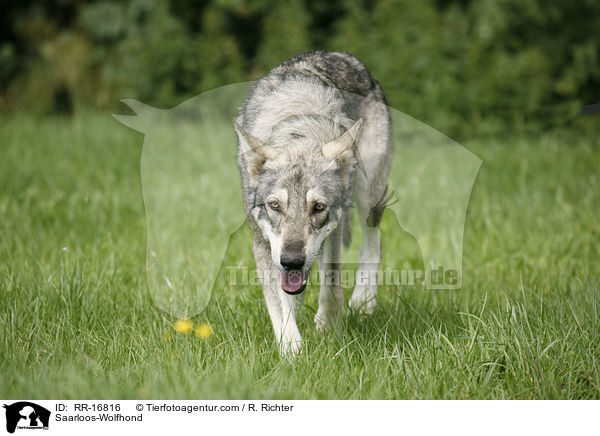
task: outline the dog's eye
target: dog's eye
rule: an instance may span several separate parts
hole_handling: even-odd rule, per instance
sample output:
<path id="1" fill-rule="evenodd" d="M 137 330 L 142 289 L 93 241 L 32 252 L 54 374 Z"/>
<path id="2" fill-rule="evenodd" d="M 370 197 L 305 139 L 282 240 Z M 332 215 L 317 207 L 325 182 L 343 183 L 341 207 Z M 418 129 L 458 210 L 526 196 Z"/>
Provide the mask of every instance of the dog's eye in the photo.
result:
<path id="1" fill-rule="evenodd" d="M 326 209 L 326 205 L 322 203 L 318 202 L 314 205 L 313 211 L 314 213 L 318 213 L 322 212 Z"/>
<path id="2" fill-rule="evenodd" d="M 280 205 L 278 201 L 272 201 L 268 203 L 268 205 L 272 210 L 277 211 L 281 211 Z"/>

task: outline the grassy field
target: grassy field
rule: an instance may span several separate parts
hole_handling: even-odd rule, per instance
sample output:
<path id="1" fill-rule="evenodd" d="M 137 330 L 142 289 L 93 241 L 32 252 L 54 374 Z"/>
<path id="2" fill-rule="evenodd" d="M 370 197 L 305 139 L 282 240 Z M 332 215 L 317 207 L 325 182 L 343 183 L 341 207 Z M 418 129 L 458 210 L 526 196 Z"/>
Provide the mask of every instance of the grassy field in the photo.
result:
<path id="1" fill-rule="evenodd" d="M 600 398 L 600 150 L 593 140 L 566 133 L 547 133 L 541 136 L 477 140 L 463 144 L 484 159 L 468 210 L 464 239 L 463 288 L 458 291 L 382 288 L 378 313 L 362 323 L 346 314 L 341 334 L 321 337 L 311 324 L 317 305 L 317 288 L 310 289 L 298 321 L 306 343 L 304 353 L 291 362 L 278 356 L 261 290 L 256 287 L 217 287 L 206 310 L 193 321 L 212 325 L 215 334 L 205 339 L 176 333 L 172 325 L 176 319 L 154 307 L 147 290 L 145 273 L 146 227 L 140 180 L 140 156 L 143 138 L 106 115 L 91 115 L 73 119 L 37 119 L 11 117 L 0 119 L 0 397 L 39 399 L 78 398 L 196 398 L 459 399 Z M 385 262 L 418 267 L 421 258 L 413 240 L 396 226 L 392 214 L 386 213 L 383 223 Z M 233 236 L 227 256 L 228 262 L 253 266 L 249 229 L 245 226 Z M 237 178 L 237 169 L 231 164 L 231 177 Z"/>

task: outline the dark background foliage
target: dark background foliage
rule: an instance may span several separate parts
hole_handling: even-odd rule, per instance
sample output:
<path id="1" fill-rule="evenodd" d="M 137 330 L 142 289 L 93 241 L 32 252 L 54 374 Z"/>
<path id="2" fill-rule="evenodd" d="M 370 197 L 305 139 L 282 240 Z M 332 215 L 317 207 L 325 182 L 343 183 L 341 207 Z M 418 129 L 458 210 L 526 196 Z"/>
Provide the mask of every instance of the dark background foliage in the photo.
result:
<path id="1" fill-rule="evenodd" d="M 584 105 L 600 102 L 600 2 L 595 0 L 561 1 L 527 0 L 418 0 L 331 0 L 249 1 L 241 0 L 91 0 L 5 0 L 0 3 L 0 107 L 4 111 L 29 111 L 37 113 L 69 113 L 88 108 L 115 109 L 120 98 L 134 98 L 159 107 L 170 107 L 211 88 L 257 78 L 289 56 L 299 52 L 316 49 L 336 50 L 350 53 L 362 59 L 385 89 L 391 105 L 449 134 L 458 136 L 504 129 L 541 128 L 572 123 Z"/>

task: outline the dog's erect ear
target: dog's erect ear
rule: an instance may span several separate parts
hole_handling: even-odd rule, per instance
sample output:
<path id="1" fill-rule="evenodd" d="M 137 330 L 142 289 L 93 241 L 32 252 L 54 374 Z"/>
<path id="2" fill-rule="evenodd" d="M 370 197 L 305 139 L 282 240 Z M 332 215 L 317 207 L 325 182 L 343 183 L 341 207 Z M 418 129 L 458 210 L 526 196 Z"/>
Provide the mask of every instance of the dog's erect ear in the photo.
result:
<path id="1" fill-rule="evenodd" d="M 238 137 L 242 156 L 249 174 L 253 177 L 257 177 L 260 175 L 260 171 L 266 160 L 276 157 L 276 152 L 274 148 L 266 145 L 257 138 L 251 135 L 244 130 L 235 122 L 235 127 Z"/>
<path id="2" fill-rule="evenodd" d="M 352 155 L 351 150 L 358 136 L 362 122 L 362 117 L 349 129 L 343 134 L 337 138 L 325 144 L 322 149 L 322 152 L 326 159 L 331 160 L 337 160 L 341 163 L 345 162 Z"/>

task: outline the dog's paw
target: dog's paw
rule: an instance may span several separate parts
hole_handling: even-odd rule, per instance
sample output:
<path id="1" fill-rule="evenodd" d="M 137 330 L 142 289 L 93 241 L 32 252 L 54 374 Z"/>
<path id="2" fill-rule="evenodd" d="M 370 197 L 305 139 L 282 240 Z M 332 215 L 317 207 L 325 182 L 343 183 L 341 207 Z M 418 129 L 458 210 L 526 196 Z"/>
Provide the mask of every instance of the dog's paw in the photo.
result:
<path id="1" fill-rule="evenodd" d="M 341 330 L 342 326 L 340 314 L 338 313 L 333 314 L 329 313 L 322 313 L 318 311 L 314 318 L 314 320 L 317 331 L 324 332 L 334 330 Z"/>
<path id="2" fill-rule="evenodd" d="M 371 291 L 369 288 L 357 287 L 354 291 L 349 303 L 350 310 L 354 313 L 359 315 L 362 318 L 373 314 L 377 306 L 376 296 L 376 292 Z"/>
<path id="3" fill-rule="evenodd" d="M 303 345 L 303 339 L 298 339 L 296 340 L 290 340 L 282 341 L 279 345 L 279 350 L 281 355 L 287 358 L 291 358 L 297 355 L 301 352 Z"/>

